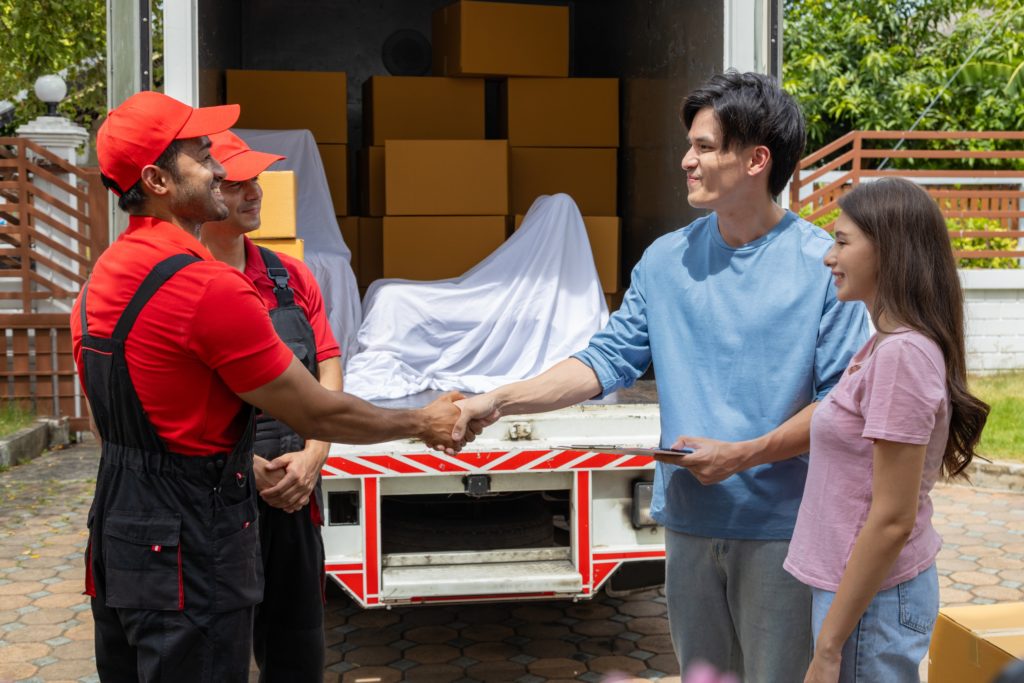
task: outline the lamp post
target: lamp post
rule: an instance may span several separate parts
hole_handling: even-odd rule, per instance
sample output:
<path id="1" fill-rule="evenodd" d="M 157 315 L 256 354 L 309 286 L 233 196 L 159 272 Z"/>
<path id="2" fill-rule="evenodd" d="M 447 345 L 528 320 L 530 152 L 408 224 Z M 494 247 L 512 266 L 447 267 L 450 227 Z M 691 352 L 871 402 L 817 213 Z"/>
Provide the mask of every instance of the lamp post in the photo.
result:
<path id="1" fill-rule="evenodd" d="M 46 116 L 53 117 L 59 116 L 57 109 L 58 104 L 66 97 L 67 91 L 67 87 L 65 82 L 60 76 L 53 74 L 40 76 L 35 82 L 34 87 L 34 91 L 37 97 L 47 105 L 48 110 Z"/>
<path id="2" fill-rule="evenodd" d="M 63 204 L 77 212 L 87 211 L 78 194 L 66 190 L 68 184 L 88 190 L 74 174 L 63 171 L 59 166 L 51 165 L 48 171 L 61 180 L 53 181 L 45 177 L 35 177 L 31 183 L 41 191 L 32 200 L 36 211 L 49 217 L 50 223 L 43 220 L 36 221 L 33 230 L 48 239 L 34 241 L 32 252 L 43 258 L 35 263 L 35 271 L 46 280 L 68 291 L 76 291 L 78 283 L 67 276 L 62 271 L 79 274 L 81 267 L 77 260 L 66 255 L 68 251 L 74 252 L 78 247 L 78 241 L 52 225 L 66 226 L 71 232 L 79 232 L 79 221 L 73 212 L 65 212 Z M 67 85 L 58 75 L 45 75 L 36 80 L 34 90 L 37 97 L 47 105 L 48 112 L 19 127 L 16 136 L 31 140 L 72 165 L 77 165 L 79 160 L 78 150 L 86 145 L 90 133 L 83 127 L 58 113 L 57 106 L 67 94 Z M 69 312 L 70 301 L 47 299 L 36 301 L 36 312 Z M 61 247 L 55 248 L 47 243 L 56 242 Z M 47 196 L 57 199 L 58 203 L 51 202 Z M 48 263 L 56 264 L 57 268 L 51 267 Z"/>

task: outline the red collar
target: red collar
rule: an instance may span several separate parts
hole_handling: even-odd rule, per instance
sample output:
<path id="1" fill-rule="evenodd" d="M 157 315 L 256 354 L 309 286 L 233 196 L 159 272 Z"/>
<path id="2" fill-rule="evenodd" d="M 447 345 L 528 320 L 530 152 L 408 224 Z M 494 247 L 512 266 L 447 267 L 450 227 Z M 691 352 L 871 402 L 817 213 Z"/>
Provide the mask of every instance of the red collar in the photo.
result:
<path id="1" fill-rule="evenodd" d="M 215 260 L 210 251 L 200 243 L 197 238 L 185 230 L 172 223 L 150 216 L 140 216 L 134 215 L 129 217 L 129 226 L 119 239 L 131 237 L 136 239 L 153 240 L 171 244 L 183 251 L 189 252 L 205 260 Z"/>

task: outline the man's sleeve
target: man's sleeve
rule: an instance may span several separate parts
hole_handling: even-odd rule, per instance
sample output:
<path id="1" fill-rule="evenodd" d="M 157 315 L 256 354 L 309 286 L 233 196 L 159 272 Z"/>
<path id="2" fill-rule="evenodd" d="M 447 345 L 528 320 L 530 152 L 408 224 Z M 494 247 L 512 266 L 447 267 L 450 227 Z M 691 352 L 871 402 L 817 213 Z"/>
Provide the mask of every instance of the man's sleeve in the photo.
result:
<path id="1" fill-rule="evenodd" d="M 303 309 L 314 332 L 317 350 L 317 355 L 316 359 L 318 363 L 341 355 L 340 348 L 330 328 L 324 306 L 322 293 L 319 286 L 312 273 L 306 265 L 298 260 L 293 260 L 291 269 L 294 278 L 299 281 L 298 292 L 301 300 L 297 302 Z"/>
<path id="2" fill-rule="evenodd" d="M 834 284 L 830 281 L 820 322 L 815 356 L 814 381 L 815 401 L 821 401 L 835 385 L 847 367 L 854 354 L 862 347 L 869 337 L 869 328 L 866 307 L 860 302 L 841 302 L 837 299 Z"/>
<path id="3" fill-rule="evenodd" d="M 621 307 L 610 318 L 606 327 L 592 337 L 587 348 L 572 355 L 593 369 L 601 384 L 602 397 L 620 388 L 631 386 L 647 369 L 651 362 L 643 266 L 644 258 L 632 270 L 631 284 L 624 297 Z"/>
<path id="4" fill-rule="evenodd" d="M 287 369 L 294 355 L 274 331 L 265 304 L 253 285 L 242 273 L 231 269 L 220 274 L 211 281 L 197 305 L 193 315 L 187 341 L 189 348 L 221 377 L 230 389 L 236 393 L 251 391 L 275 379 Z"/>

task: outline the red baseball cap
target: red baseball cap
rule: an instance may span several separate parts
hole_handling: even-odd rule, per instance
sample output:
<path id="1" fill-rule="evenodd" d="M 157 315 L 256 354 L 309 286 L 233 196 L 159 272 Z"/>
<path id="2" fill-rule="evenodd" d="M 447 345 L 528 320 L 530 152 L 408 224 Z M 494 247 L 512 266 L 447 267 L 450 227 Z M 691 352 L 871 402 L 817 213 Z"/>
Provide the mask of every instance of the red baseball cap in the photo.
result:
<path id="1" fill-rule="evenodd" d="M 242 182 L 256 177 L 274 163 L 286 158 L 285 156 L 252 150 L 241 138 L 229 131 L 226 131 L 210 135 L 211 146 L 210 153 L 226 170 L 225 180 L 233 182 Z"/>
<path id="2" fill-rule="evenodd" d="M 206 136 L 226 130 L 236 123 L 241 109 L 238 104 L 201 108 L 194 108 L 159 92 L 145 91 L 133 95 L 109 113 L 97 134 L 97 155 L 101 172 L 116 183 L 124 192 L 141 179 L 142 168 L 155 162 L 172 141 Z"/>

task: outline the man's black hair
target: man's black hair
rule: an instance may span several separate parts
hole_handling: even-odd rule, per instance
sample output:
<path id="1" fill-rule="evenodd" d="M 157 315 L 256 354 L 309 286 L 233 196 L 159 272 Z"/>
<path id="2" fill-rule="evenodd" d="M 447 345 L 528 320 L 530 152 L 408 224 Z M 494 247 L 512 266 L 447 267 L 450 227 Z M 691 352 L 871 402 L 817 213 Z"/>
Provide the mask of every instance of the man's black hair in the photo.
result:
<path id="1" fill-rule="evenodd" d="M 131 214 L 142 206 L 145 201 L 145 196 L 142 190 L 141 178 L 126 191 L 122 190 L 113 179 L 101 174 L 101 180 L 105 187 L 113 190 L 119 194 L 117 202 L 120 209 L 125 212 Z M 177 157 L 181 150 L 182 140 L 173 140 L 152 164 L 168 172 L 175 181 L 179 181 L 180 177 L 177 162 Z"/>
<path id="2" fill-rule="evenodd" d="M 712 108 L 722 130 L 724 150 L 761 144 L 771 151 L 771 165 L 769 175 L 769 191 L 774 196 L 778 196 L 795 170 L 804 150 L 806 135 L 804 118 L 796 101 L 769 76 L 750 72 L 744 73 L 731 70 L 714 76 L 687 97 L 682 106 L 681 114 L 686 127 L 690 128 L 697 113 L 707 107 Z"/>

